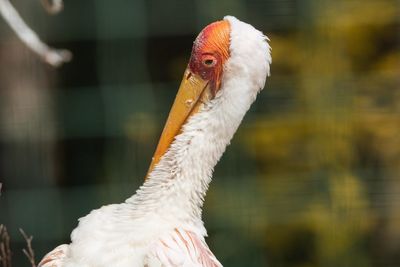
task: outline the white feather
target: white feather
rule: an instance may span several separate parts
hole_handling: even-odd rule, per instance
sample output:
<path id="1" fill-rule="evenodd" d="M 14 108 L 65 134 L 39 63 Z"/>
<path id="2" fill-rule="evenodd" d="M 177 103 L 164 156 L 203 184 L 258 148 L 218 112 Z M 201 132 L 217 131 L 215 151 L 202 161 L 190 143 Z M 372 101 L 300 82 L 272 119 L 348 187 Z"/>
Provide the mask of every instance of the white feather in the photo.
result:
<path id="1" fill-rule="evenodd" d="M 257 94 L 264 86 L 271 62 L 270 49 L 265 36 L 253 27 L 231 16 L 223 18 L 229 21 L 231 26 L 230 43 L 230 58 L 225 62 L 221 88 L 214 99 L 203 106 L 200 112 L 192 116 L 184 126 L 181 134 L 177 136 L 171 146 L 140 189 L 124 203 L 105 206 L 80 219 L 78 226 L 71 235 L 72 242 L 61 264 L 54 266 L 61 267 L 84 267 L 185 266 L 221 266 L 211 252 L 205 252 L 208 248 L 204 241 L 206 233 L 201 217 L 201 210 L 206 192 L 211 179 L 213 170 Z M 201 241 L 187 243 L 189 236 L 176 239 L 177 233 L 193 233 L 193 238 Z M 200 260 L 196 263 L 187 259 L 201 259 L 202 251 L 208 261 L 216 265 L 202 265 Z M 163 248 L 161 241 L 168 245 L 169 249 Z"/>

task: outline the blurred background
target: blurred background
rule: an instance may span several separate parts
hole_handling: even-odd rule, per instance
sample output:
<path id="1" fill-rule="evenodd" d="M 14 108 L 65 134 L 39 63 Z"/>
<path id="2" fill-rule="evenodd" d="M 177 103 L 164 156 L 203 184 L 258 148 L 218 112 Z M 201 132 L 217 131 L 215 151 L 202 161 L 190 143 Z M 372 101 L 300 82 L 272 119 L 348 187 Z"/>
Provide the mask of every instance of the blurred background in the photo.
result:
<path id="1" fill-rule="evenodd" d="M 0 223 L 7 225 L 12 241 L 14 267 L 30 266 L 20 251 L 25 244 L 17 228 L 22 228 L 34 237 L 33 244 L 37 260 L 58 244 L 69 242 L 70 231 L 76 227 L 78 218 L 101 205 L 123 201 L 134 193 L 143 180 L 167 115 L 190 55 L 192 42 L 203 27 L 229 13 L 255 26 L 270 37 L 273 57 L 271 76 L 217 167 L 204 207 L 204 220 L 209 233 L 209 246 L 224 266 L 323 267 L 400 267 L 400 2 L 395 0 L 225 0 L 221 1 L 201 0 L 172 1 L 156 0 L 68 0 L 62 13 L 55 16 L 48 15 L 37 0 L 13 0 L 13 4 L 30 26 L 50 45 L 72 50 L 74 60 L 57 69 L 47 65 L 23 45 L 4 21 L 0 19 L 0 182 L 4 184 L 0 201 Z"/>

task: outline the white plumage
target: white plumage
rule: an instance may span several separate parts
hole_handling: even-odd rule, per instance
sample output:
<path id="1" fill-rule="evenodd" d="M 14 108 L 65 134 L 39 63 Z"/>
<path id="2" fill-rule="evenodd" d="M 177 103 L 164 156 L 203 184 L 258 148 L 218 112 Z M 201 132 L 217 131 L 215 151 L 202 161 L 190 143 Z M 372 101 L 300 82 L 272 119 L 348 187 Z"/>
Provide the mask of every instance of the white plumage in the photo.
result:
<path id="1" fill-rule="evenodd" d="M 149 267 L 164 266 L 222 266 L 211 252 L 205 242 L 206 231 L 201 218 L 201 211 L 205 195 L 215 166 L 225 150 L 246 112 L 264 85 L 271 61 L 270 48 L 264 35 L 250 25 L 242 22 L 231 16 L 223 18 L 230 23 L 230 56 L 224 65 L 221 87 L 214 99 L 203 104 L 200 110 L 189 118 L 164 155 L 138 191 L 124 203 L 105 206 L 93 211 L 79 220 L 79 226 L 72 232 L 70 245 L 62 245 L 46 255 L 39 267 L 128 267 L 145 266 Z"/>

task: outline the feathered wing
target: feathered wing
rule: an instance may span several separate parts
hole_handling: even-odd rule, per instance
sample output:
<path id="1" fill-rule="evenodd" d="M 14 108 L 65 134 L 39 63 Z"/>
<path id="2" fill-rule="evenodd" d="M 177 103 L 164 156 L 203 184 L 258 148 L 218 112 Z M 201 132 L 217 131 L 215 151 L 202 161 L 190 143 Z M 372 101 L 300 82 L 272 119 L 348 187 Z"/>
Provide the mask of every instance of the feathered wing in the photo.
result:
<path id="1" fill-rule="evenodd" d="M 221 263 L 214 256 L 205 242 L 203 237 L 198 235 L 193 232 L 180 229 L 175 229 L 174 232 L 162 238 L 153 245 L 145 261 L 146 265 L 144 266 L 153 267 L 159 266 L 166 267 L 222 267 Z"/>
<path id="2" fill-rule="evenodd" d="M 57 247 L 53 250 L 47 254 L 43 258 L 38 265 L 38 267 L 61 267 L 64 260 L 67 255 L 68 248 L 68 244 L 64 244 Z"/>

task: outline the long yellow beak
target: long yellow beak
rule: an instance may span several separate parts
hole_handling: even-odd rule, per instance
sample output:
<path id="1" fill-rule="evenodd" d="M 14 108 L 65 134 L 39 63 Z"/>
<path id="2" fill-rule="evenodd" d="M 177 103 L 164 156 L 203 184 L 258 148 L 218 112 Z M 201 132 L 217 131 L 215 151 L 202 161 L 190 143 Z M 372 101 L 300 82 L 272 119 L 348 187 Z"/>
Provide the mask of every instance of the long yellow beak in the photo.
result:
<path id="1" fill-rule="evenodd" d="M 146 176 L 147 178 L 161 158 L 166 152 L 175 138 L 181 131 L 182 127 L 186 122 L 190 116 L 199 111 L 200 108 L 204 102 L 210 99 L 211 93 L 208 81 L 193 73 L 187 68 L 185 71 L 181 84 L 165 125 L 150 166 Z"/>

